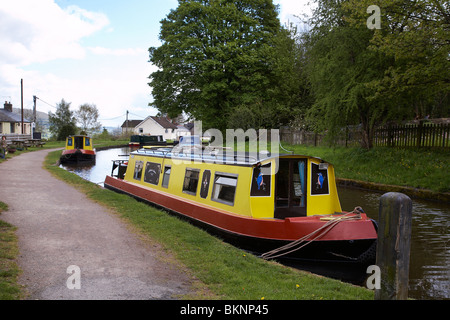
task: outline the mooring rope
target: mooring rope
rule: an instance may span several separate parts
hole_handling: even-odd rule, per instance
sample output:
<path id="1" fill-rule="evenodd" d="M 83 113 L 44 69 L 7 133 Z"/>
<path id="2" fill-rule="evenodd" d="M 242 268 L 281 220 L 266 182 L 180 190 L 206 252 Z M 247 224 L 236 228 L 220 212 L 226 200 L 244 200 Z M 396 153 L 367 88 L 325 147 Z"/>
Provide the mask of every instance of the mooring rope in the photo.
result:
<path id="1" fill-rule="evenodd" d="M 261 258 L 268 260 L 268 259 L 272 259 L 286 255 L 299 250 L 314 241 L 322 237 L 337 225 L 344 221 L 357 220 L 361 219 L 361 212 L 363 212 L 360 207 L 356 207 L 353 211 L 339 217 L 332 219 L 319 228 L 307 235 L 286 245 L 281 247 L 265 253 L 261 255 Z M 314 236 L 316 236 L 308 241 L 305 240 Z"/>

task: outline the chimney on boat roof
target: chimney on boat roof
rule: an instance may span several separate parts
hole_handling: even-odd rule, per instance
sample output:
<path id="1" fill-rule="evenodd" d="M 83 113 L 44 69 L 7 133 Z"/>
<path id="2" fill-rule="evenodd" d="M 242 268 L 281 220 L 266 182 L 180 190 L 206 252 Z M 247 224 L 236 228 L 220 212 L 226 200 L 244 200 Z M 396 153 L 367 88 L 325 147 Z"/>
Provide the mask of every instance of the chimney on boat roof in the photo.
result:
<path id="1" fill-rule="evenodd" d="M 6 111 L 13 112 L 12 104 L 9 102 L 5 101 L 4 108 Z"/>

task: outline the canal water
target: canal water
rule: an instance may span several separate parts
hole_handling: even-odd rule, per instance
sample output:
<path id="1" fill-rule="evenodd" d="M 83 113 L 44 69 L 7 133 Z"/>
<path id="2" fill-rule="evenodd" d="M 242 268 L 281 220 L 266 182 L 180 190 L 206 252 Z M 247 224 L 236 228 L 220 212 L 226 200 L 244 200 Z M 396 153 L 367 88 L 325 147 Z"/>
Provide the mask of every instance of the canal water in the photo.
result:
<path id="1" fill-rule="evenodd" d="M 413 199 L 413 210 L 412 233 L 410 266 L 409 285 L 409 298 L 424 300 L 450 300 L 450 204 Z M 105 176 L 111 174 L 112 160 L 125 160 L 131 149 L 126 147 L 97 151 L 96 164 L 82 167 L 60 166 L 65 169 L 75 173 L 81 177 L 96 184 L 103 185 Z M 339 193 L 342 209 L 346 211 L 351 211 L 357 206 L 361 206 L 370 218 L 377 220 L 378 216 L 379 201 L 381 193 L 349 188 L 339 187 Z M 347 282 L 346 276 L 334 276 Z M 318 269 L 319 274 L 328 274 Z"/>

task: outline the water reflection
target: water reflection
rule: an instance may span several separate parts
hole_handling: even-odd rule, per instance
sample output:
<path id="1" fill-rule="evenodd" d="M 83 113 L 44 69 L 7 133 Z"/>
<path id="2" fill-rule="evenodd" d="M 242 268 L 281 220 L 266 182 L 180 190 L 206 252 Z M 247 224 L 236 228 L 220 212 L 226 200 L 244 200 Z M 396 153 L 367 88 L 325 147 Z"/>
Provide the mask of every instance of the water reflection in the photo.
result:
<path id="1" fill-rule="evenodd" d="M 111 175 L 112 163 L 113 160 L 123 159 L 127 159 L 127 156 L 130 152 L 130 148 L 126 147 L 121 148 L 114 148 L 105 150 L 101 150 L 96 152 L 96 163 L 94 164 L 80 166 L 74 165 L 61 165 L 61 167 L 65 169 L 78 175 L 84 179 L 103 186 L 106 175 Z"/>
<path id="2" fill-rule="evenodd" d="M 413 200 L 413 212 L 409 291 L 409 297 L 416 299 L 450 299 L 450 236 L 449 232 L 450 210 L 450 204 Z M 111 174 L 112 160 L 127 159 L 124 155 L 129 155 L 130 148 L 116 148 L 97 152 L 96 165 L 81 167 L 63 167 L 87 180 L 102 185 L 106 175 Z M 379 193 L 340 187 L 339 192 L 342 208 L 346 211 L 351 211 L 357 206 L 361 206 L 370 217 L 377 220 L 378 216 L 379 201 L 381 194 Z M 347 280 L 343 274 L 342 280 Z"/>
<path id="3" fill-rule="evenodd" d="M 449 231 L 450 211 L 450 205 L 443 203 L 425 201 L 413 199 L 413 212 L 410 265 L 409 296 L 416 299 L 450 299 L 450 235 Z M 343 210 L 351 210 L 357 205 L 361 205 L 368 215 L 370 217 L 376 220 L 378 216 L 379 200 L 382 194 L 374 192 L 369 192 L 361 190 L 344 188 L 339 188 L 339 194 Z"/>

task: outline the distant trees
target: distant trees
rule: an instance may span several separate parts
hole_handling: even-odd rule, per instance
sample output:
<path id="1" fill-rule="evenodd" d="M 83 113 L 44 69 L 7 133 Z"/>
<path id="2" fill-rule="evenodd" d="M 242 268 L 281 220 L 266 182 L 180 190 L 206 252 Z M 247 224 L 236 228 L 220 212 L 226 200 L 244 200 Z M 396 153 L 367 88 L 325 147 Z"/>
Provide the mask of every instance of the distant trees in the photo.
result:
<path id="1" fill-rule="evenodd" d="M 75 119 L 74 114 L 70 109 L 70 104 L 72 103 L 67 103 L 63 98 L 60 103 L 57 104 L 57 109 L 55 113 L 49 112 L 50 131 L 53 135 L 58 141 L 65 140 L 67 136 L 75 134 L 77 130 L 76 121 L 76 117 Z"/>
<path id="2" fill-rule="evenodd" d="M 96 105 L 82 104 L 77 111 L 71 111 L 70 108 L 71 103 L 67 103 L 63 98 L 60 103 L 57 104 L 57 109 L 55 113 L 49 112 L 50 131 L 57 141 L 65 140 L 67 136 L 76 134 L 76 133 L 81 131 L 82 134 L 92 134 L 101 130 L 101 125 L 98 121 L 99 114 Z M 79 129 L 77 126 L 77 122 L 81 125 Z"/>
<path id="3" fill-rule="evenodd" d="M 75 116 L 80 126 L 81 131 L 89 135 L 100 131 L 102 127 L 101 123 L 98 122 L 99 113 L 96 105 L 92 104 L 84 104 L 79 107 L 79 109 L 75 112 Z"/>

